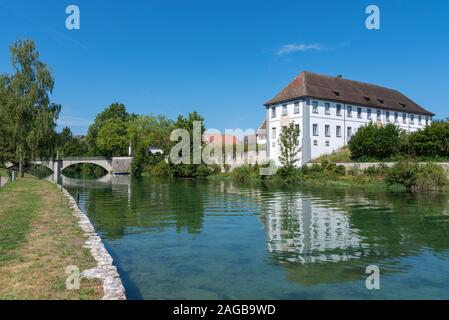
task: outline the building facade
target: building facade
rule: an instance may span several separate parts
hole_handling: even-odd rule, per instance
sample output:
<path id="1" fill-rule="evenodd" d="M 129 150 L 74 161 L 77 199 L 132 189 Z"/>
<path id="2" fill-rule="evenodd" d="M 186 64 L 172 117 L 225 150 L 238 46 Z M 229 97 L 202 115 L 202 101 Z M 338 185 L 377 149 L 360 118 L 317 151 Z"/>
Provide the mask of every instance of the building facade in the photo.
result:
<path id="1" fill-rule="evenodd" d="M 434 114 L 426 110 L 399 92 L 394 90 L 370 84 L 344 79 L 340 77 L 332 77 L 320 75 L 304 71 L 277 95 L 265 104 L 266 110 L 266 139 L 267 153 L 269 158 L 279 164 L 280 147 L 279 138 L 283 128 L 293 122 L 300 130 L 298 145 L 301 149 L 299 165 L 302 165 L 322 155 L 330 153 L 345 146 L 360 127 L 373 123 L 380 126 L 392 123 L 409 132 L 416 131 L 431 123 Z"/>

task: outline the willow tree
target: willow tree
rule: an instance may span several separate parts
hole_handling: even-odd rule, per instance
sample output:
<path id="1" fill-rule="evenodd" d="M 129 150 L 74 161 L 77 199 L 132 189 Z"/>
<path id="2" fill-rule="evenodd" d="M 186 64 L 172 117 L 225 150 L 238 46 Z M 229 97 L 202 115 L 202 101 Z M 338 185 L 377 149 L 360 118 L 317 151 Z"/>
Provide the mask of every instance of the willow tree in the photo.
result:
<path id="1" fill-rule="evenodd" d="M 50 71 L 46 65 L 39 60 L 39 54 L 36 49 L 34 42 L 30 40 L 19 40 L 10 47 L 11 59 L 13 74 L 5 74 L 0 77 L 0 93 L 2 97 L 0 101 L 1 127 L 3 155 L 5 161 L 10 161 L 19 166 L 20 176 L 23 176 L 23 165 L 35 157 L 49 158 L 53 155 L 56 139 L 55 129 L 61 106 L 50 102 L 50 96 L 54 88 L 54 80 Z"/>

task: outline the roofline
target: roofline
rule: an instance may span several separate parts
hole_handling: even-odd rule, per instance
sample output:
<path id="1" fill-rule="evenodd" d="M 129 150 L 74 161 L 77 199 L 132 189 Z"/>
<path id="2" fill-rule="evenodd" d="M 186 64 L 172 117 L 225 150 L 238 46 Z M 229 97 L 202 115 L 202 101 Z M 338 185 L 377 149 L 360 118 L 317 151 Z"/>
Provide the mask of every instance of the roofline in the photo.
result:
<path id="1" fill-rule="evenodd" d="M 299 96 L 297 97 L 288 99 L 280 100 L 275 102 L 271 102 L 269 101 L 264 104 L 265 107 L 269 107 L 273 105 L 281 104 L 283 103 L 290 102 L 301 99 L 314 99 L 326 101 L 333 102 L 337 101 L 346 104 L 351 104 L 357 106 L 362 106 L 370 108 L 374 108 L 386 110 L 391 110 L 401 112 L 412 113 L 414 112 L 406 111 L 402 110 L 391 107 L 372 106 L 372 105 L 357 103 L 345 100 L 337 99 L 328 99 L 320 97 L 310 96 Z M 431 116 L 435 116 L 435 114 L 426 110 L 423 108 L 424 112 L 416 112 L 413 114 L 418 114 Z"/>

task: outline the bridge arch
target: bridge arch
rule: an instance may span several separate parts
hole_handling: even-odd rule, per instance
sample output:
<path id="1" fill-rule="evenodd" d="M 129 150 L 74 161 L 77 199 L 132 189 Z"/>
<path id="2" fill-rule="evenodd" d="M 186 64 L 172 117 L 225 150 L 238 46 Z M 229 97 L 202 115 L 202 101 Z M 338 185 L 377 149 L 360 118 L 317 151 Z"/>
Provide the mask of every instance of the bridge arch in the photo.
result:
<path id="1" fill-rule="evenodd" d="M 91 164 L 96 165 L 103 168 L 106 172 L 110 173 L 112 170 L 111 166 L 111 162 L 108 160 L 89 160 L 85 159 L 87 160 L 64 160 L 62 161 L 61 172 L 68 167 L 80 164 Z"/>

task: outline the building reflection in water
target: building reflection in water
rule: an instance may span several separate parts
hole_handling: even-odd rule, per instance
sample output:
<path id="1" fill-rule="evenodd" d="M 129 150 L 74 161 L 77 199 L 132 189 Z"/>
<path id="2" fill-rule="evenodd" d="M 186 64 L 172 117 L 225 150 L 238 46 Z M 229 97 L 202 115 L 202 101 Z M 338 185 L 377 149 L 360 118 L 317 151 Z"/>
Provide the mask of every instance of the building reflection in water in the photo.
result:
<path id="1" fill-rule="evenodd" d="M 355 258 L 360 258 L 365 253 L 363 241 L 358 234 L 358 230 L 351 227 L 350 220 L 347 214 L 339 210 L 321 205 L 319 202 L 315 203 L 312 199 L 301 197 L 280 197 L 272 202 L 268 202 L 269 206 L 263 209 L 267 214 L 262 215 L 267 232 L 268 240 L 268 248 L 271 253 L 288 253 L 278 258 L 290 262 L 310 263 L 346 261 Z"/>

